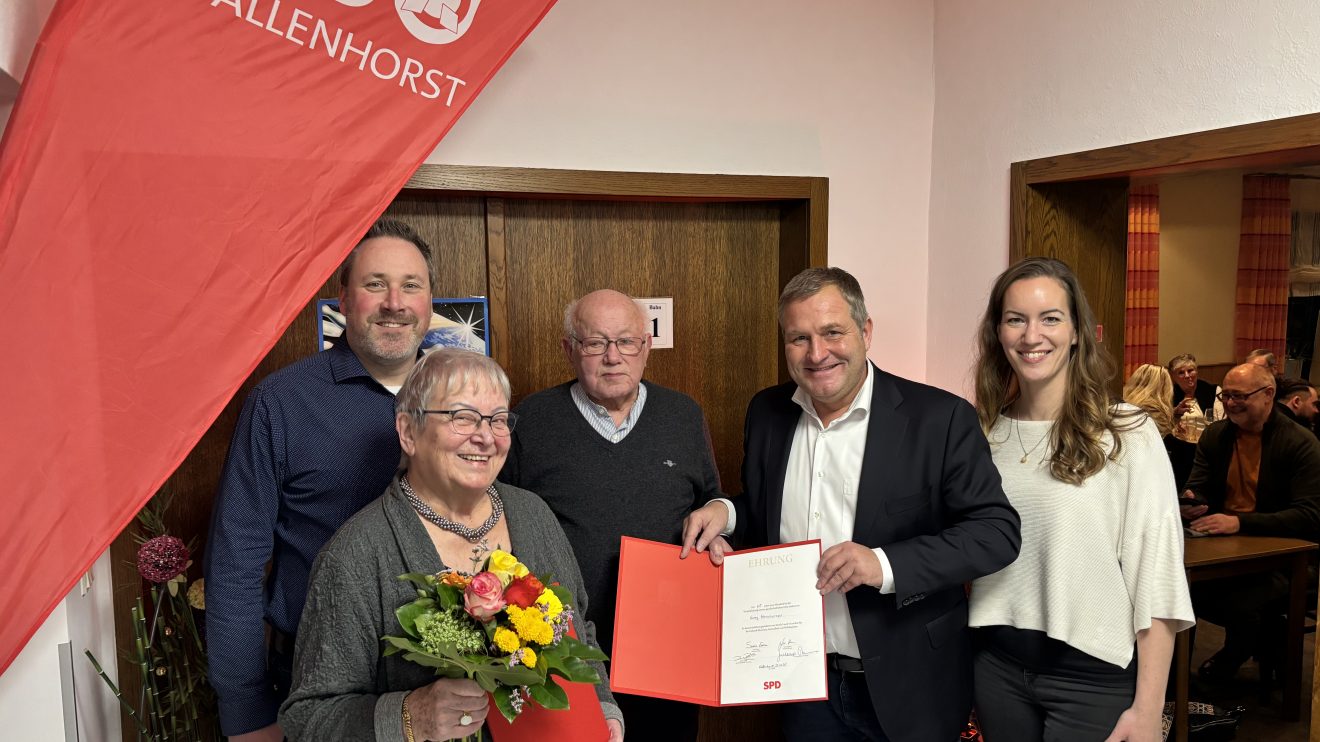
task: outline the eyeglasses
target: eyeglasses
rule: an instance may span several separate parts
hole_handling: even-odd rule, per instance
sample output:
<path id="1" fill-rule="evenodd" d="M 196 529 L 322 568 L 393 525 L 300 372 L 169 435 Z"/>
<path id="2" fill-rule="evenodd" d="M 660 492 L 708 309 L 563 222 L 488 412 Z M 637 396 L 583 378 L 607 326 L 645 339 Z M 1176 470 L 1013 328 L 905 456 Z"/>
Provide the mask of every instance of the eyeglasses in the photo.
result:
<path id="1" fill-rule="evenodd" d="M 492 433 L 496 436 L 503 437 L 510 435 L 516 424 L 518 417 L 514 412 L 499 412 L 492 415 L 482 415 L 474 410 L 465 409 L 445 410 L 438 410 L 420 409 L 422 414 L 436 414 L 449 416 L 450 427 L 456 433 L 462 435 L 471 435 L 478 430 L 483 419 L 488 422 Z"/>
<path id="2" fill-rule="evenodd" d="M 1269 386 L 1264 386 L 1250 392 L 1245 393 L 1222 391 L 1216 396 L 1222 403 L 1237 403 L 1244 402 L 1253 395 L 1270 388 Z"/>
<path id="3" fill-rule="evenodd" d="M 593 337 L 581 338 L 573 337 L 583 355 L 592 356 L 602 355 L 607 352 L 609 345 L 613 344 L 621 355 L 630 356 L 635 356 L 639 354 L 645 345 L 645 339 L 637 337 L 621 337 L 613 340 L 600 337 Z"/>

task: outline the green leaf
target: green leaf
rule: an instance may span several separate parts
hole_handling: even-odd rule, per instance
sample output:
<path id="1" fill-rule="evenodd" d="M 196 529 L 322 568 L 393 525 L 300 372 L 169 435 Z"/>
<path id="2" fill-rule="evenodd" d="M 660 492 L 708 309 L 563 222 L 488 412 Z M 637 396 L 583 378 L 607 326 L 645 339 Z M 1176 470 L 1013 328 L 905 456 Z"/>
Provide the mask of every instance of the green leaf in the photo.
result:
<path id="1" fill-rule="evenodd" d="M 552 677 L 548 677 L 543 685 L 534 685 L 529 687 L 529 692 L 531 696 L 538 704 L 547 709 L 560 710 L 568 708 L 568 699 L 566 691 L 557 684 Z"/>
<path id="2" fill-rule="evenodd" d="M 519 713 L 513 709 L 509 689 L 501 689 L 491 694 L 497 708 L 508 722 L 512 723 Z"/>
<path id="3" fill-rule="evenodd" d="M 494 694 L 499 684 L 491 676 L 488 672 L 484 672 L 479 670 L 474 675 L 473 679 L 477 682 L 480 687 L 488 693 Z"/>
<path id="4" fill-rule="evenodd" d="M 405 632 L 414 637 L 421 638 L 415 623 L 419 618 L 434 610 L 436 601 L 428 597 L 423 597 L 415 600 L 396 609 L 395 613 L 401 627 Z"/>
<path id="5" fill-rule="evenodd" d="M 585 660 L 605 661 L 609 658 L 600 650 L 584 643 L 570 636 L 565 636 L 561 643 L 568 655 Z"/>
<path id="6" fill-rule="evenodd" d="M 429 592 L 434 590 L 438 582 L 433 575 L 422 573 L 407 573 L 398 576 L 398 580 L 412 583 L 421 590 Z"/>
<path id="7" fill-rule="evenodd" d="M 396 650 L 394 651 L 406 651 L 418 653 L 425 653 L 424 648 L 414 640 L 408 637 L 386 636 L 381 639 Z"/>
<path id="8" fill-rule="evenodd" d="M 581 659 L 574 657 L 566 657 L 556 666 L 555 671 L 561 674 L 570 681 L 581 683 L 600 683 L 601 679 L 596 670 Z"/>
<path id="9" fill-rule="evenodd" d="M 509 667 L 501 661 L 499 664 L 486 666 L 476 670 L 476 676 L 485 675 L 506 685 L 512 686 L 523 685 L 532 685 L 541 683 L 543 676 L 534 669 L 521 665 Z"/>

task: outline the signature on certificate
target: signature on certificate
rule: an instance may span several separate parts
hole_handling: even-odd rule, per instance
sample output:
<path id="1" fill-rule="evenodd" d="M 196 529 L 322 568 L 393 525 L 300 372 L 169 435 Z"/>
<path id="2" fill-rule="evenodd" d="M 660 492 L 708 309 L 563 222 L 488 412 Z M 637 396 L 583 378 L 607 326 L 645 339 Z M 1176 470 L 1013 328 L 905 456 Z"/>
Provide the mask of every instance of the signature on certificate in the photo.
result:
<path id="1" fill-rule="evenodd" d="M 781 662 L 784 658 L 793 657 L 808 657 L 817 654 L 818 650 L 811 650 L 805 649 L 793 639 L 786 638 L 779 641 L 777 659 Z"/>
<path id="2" fill-rule="evenodd" d="M 745 643 L 744 652 L 733 657 L 734 664 L 747 664 L 753 661 L 759 655 L 760 651 L 768 646 L 765 642 L 753 642 L 749 641 Z"/>

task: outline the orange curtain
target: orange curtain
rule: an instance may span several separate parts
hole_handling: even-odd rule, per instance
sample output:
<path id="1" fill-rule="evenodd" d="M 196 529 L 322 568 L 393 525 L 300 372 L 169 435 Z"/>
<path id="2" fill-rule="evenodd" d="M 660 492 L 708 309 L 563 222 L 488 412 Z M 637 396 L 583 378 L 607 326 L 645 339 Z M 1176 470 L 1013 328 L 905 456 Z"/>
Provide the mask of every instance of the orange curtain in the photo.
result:
<path id="1" fill-rule="evenodd" d="M 1289 182 L 1288 178 L 1269 176 L 1244 176 L 1237 278 L 1234 358 L 1239 362 L 1253 349 L 1262 348 L 1274 352 L 1281 362 L 1285 358 L 1286 330 L 1291 240 L 1291 224 Z"/>
<path id="2" fill-rule="evenodd" d="M 1158 364 L 1159 284 L 1159 208 L 1158 185 L 1136 186 L 1130 190 L 1128 202 L 1128 222 L 1125 329 L 1123 355 L 1125 380 L 1139 366 L 1146 363 Z"/>

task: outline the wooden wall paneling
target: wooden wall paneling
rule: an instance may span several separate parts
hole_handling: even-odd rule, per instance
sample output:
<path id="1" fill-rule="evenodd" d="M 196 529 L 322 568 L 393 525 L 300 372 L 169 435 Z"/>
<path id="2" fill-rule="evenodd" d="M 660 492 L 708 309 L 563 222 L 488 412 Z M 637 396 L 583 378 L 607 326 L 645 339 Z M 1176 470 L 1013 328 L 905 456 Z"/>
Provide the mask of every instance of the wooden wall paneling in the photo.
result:
<path id="1" fill-rule="evenodd" d="M 1254 167 L 1293 166 L 1320 162 L 1320 112 L 1292 117 L 1186 134 L 1037 159 L 1023 162 L 1026 183 L 1058 182 L 1068 180 L 1174 174 L 1203 170 Z"/>
<path id="2" fill-rule="evenodd" d="M 1126 275 L 1127 179 L 1106 180 L 1024 186 L 1026 192 L 1016 194 L 1023 202 L 1020 224 L 1010 224 L 1016 235 L 1012 258 L 1016 260 L 1024 256 L 1045 256 L 1057 258 L 1069 264 L 1077 275 L 1097 320 L 1103 327 L 1102 347 L 1110 354 L 1118 371 L 1110 387 L 1117 394 L 1121 393 L 1122 381 Z"/>
<path id="3" fill-rule="evenodd" d="M 593 171 L 448 165 L 421 165 L 406 184 L 407 189 L 477 193 L 489 196 L 529 196 L 619 200 L 674 201 L 692 200 L 699 201 L 749 200 L 758 201 L 813 199 L 822 196 L 827 178 L 808 176 L 777 176 Z"/>
<path id="4" fill-rule="evenodd" d="M 316 347 L 317 327 L 314 298 L 335 298 L 340 294 L 337 270 L 316 294 L 305 310 L 299 313 L 159 492 L 172 498 L 167 515 L 171 532 L 194 544 L 192 576 L 199 578 L 214 498 L 239 411 L 253 386 L 267 375 L 312 353 Z M 479 198 L 403 194 L 385 213 L 410 223 L 432 247 L 439 270 L 435 290 L 437 296 L 466 296 L 486 294 L 484 206 Z M 110 547 L 117 646 L 131 648 L 133 640 L 128 615 L 142 587 L 136 570 L 137 530 L 135 522 L 119 535 Z M 133 667 L 120 658 L 118 669 L 125 697 L 136 698 L 141 686 Z M 136 738 L 136 727 L 125 718 L 121 719 L 124 740 Z"/>
<path id="5" fill-rule="evenodd" d="M 486 269 L 489 302 L 488 341 L 492 351 L 491 356 L 504 368 L 508 368 L 510 360 L 507 281 L 507 257 L 505 235 L 504 200 L 499 198 L 485 199 L 486 215 Z"/>

